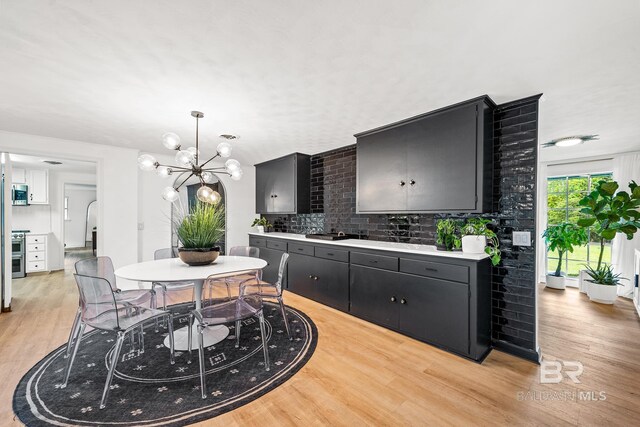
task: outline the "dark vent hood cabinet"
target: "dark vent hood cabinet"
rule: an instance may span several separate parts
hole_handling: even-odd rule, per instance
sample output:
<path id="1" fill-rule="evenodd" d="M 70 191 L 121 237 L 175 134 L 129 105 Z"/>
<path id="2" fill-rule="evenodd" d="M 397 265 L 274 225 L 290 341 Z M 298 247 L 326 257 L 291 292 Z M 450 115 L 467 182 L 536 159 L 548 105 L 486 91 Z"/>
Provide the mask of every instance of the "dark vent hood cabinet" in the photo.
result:
<path id="1" fill-rule="evenodd" d="M 357 139 L 357 213 L 395 213 L 400 212 L 423 213 L 437 213 L 458 212 L 479 213 L 492 211 L 493 142 L 493 111 L 496 105 L 487 95 L 355 135 Z"/>
<path id="2" fill-rule="evenodd" d="M 310 156 L 298 153 L 282 157 L 255 165 L 256 169 L 256 213 L 263 214 L 297 214 L 310 212 Z"/>

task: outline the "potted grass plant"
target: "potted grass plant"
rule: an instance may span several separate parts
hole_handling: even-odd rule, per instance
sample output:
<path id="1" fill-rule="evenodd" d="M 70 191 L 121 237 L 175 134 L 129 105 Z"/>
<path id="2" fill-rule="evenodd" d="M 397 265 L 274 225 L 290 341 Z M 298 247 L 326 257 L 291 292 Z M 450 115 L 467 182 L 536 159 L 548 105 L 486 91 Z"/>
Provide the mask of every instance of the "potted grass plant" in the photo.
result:
<path id="1" fill-rule="evenodd" d="M 174 225 L 178 239 L 181 245 L 178 249 L 180 259 L 185 263 L 191 266 L 198 266 L 211 264 L 216 260 L 220 253 L 220 247 L 215 245 L 223 238 L 225 231 L 225 216 L 224 207 L 221 203 L 213 204 L 198 201 L 191 209 L 191 212 L 179 211 L 174 220 Z"/>
<path id="2" fill-rule="evenodd" d="M 501 259 L 501 252 L 499 248 L 499 241 L 495 232 L 488 227 L 493 221 L 483 218 L 469 218 L 461 228 L 461 239 L 462 251 L 465 253 L 486 253 L 490 256 L 491 261 L 494 266 L 498 265 Z"/>
<path id="3" fill-rule="evenodd" d="M 462 221 L 449 218 L 447 219 L 442 219 L 437 221 L 436 226 L 436 241 L 438 249 L 449 251 L 453 251 L 455 249 L 460 249 L 461 245 L 460 232 L 460 228 L 462 224 Z"/>
<path id="4" fill-rule="evenodd" d="M 587 266 L 587 270 L 589 285 L 588 294 L 591 301 L 607 304 L 613 304 L 617 297 L 617 286 L 621 280 L 627 280 L 614 272 L 613 267 L 603 263 L 603 255 L 606 241 L 610 241 L 619 233 L 625 235 L 630 241 L 640 226 L 640 187 L 632 180 L 628 186 L 630 191 L 617 191 L 620 185 L 614 181 L 600 181 L 594 190 L 581 199 L 579 203 L 582 208 L 580 212 L 585 216 L 576 223 L 583 228 L 591 228 L 591 233 L 595 235 L 599 241 L 600 251 L 596 267 Z"/>
<path id="5" fill-rule="evenodd" d="M 557 225 L 549 226 L 543 233 L 547 246 L 547 251 L 552 252 L 557 251 L 558 255 L 558 263 L 555 271 L 547 273 L 546 278 L 546 287 L 564 290 L 566 287 L 565 276 L 562 271 L 563 258 L 565 254 L 573 252 L 574 248 L 586 245 L 588 242 L 588 237 L 585 229 L 575 224 L 565 222 Z"/>

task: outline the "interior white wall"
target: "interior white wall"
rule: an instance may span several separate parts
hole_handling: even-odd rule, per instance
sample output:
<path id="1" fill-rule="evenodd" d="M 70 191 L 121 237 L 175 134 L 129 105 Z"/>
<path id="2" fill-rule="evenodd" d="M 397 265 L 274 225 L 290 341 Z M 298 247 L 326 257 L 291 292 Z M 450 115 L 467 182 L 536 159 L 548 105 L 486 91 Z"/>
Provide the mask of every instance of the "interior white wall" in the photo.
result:
<path id="1" fill-rule="evenodd" d="M 0 151 L 34 155 L 46 155 L 54 157 L 96 162 L 97 166 L 98 232 L 98 254 L 111 256 L 116 267 L 138 262 L 138 231 L 137 227 L 138 217 L 138 173 L 137 162 L 138 150 L 33 135 L 0 131 Z"/>
<path id="2" fill-rule="evenodd" d="M 11 181 L 12 169 L 11 161 L 7 153 L 0 150 L 4 155 L 5 162 L 3 167 L 5 176 L 4 189 L 4 194 L 3 203 L 5 207 L 4 241 L 5 252 L 3 261 L 4 281 L 4 298 L 2 310 L 11 306 L 12 292 L 12 253 L 11 249 L 12 245 L 12 239 L 11 235 L 12 225 L 11 193 Z"/>
<path id="3" fill-rule="evenodd" d="M 11 206 L 10 209 L 13 215 L 12 224 L 12 230 L 30 230 L 30 232 L 39 234 L 48 233 L 51 229 L 51 205 L 30 205 L 28 206 Z"/>
<path id="4" fill-rule="evenodd" d="M 96 189 L 73 189 L 65 188 L 64 196 L 68 201 L 68 219 L 64 219 L 64 242 L 66 248 L 76 248 L 85 247 L 87 230 L 87 212 L 89 204 L 96 199 Z"/>

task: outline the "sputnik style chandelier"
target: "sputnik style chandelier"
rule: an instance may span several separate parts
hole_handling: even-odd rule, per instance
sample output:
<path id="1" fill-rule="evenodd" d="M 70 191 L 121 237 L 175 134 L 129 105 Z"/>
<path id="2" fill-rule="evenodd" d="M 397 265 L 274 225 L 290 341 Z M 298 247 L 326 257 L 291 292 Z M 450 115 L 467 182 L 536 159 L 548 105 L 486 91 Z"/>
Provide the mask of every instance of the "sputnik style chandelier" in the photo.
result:
<path id="1" fill-rule="evenodd" d="M 210 162 L 219 157 L 227 158 L 231 155 L 232 147 L 228 141 L 238 138 L 232 135 L 219 135 L 225 140 L 216 146 L 217 153 L 205 162 L 199 165 L 199 136 L 198 123 L 199 119 L 204 117 L 204 113 L 192 110 L 191 114 L 196 120 L 195 147 L 182 149 L 180 137 L 176 134 L 171 132 L 165 133 L 162 137 L 162 143 L 166 148 L 177 151 L 175 160 L 178 166 L 165 165 L 161 164 L 151 154 L 142 154 L 138 159 L 139 168 L 145 171 L 155 170 L 160 177 L 169 177 L 175 173 L 181 174 L 188 173 L 187 177 L 176 186 L 168 186 L 162 192 L 162 198 L 173 203 L 179 196 L 178 190 L 193 176 L 199 179 L 201 186 L 197 192 L 198 199 L 207 203 L 218 203 L 221 199 L 221 195 L 206 185 L 214 181 L 215 177 L 214 173 L 228 174 L 234 181 L 242 178 L 243 172 L 238 161 L 234 159 L 227 159 L 224 166 L 212 167 L 206 167 Z"/>

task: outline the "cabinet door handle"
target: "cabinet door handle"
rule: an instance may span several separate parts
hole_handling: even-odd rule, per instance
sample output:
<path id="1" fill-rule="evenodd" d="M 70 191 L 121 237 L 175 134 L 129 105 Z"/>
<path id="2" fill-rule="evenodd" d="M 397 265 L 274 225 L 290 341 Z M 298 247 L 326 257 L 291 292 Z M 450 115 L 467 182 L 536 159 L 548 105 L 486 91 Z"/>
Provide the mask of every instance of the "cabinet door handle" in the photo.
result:
<path id="1" fill-rule="evenodd" d="M 334 256 L 334 253 L 327 253 L 327 256 Z"/>
<path id="2" fill-rule="evenodd" d="M 317 281 L 319 279 L 318 276 L 314 276 L 314 279 L 313 280 Z"/>
<path id="3" fill-rule="evenodd" d="M 311 275 L 309 275 L 309 278 L 311 279 L 314 277 Z"/>
<path id="4" fill-rule="evenodd" d="M 370 260 L 369 263 L 376 264 L 377 264 L 378 261 L 374 260 Z"/>
<path id="5" fill-rule="evenodd" d="M 277 198 L 278 197 L 276 193 L 275 195 L 272 196 L 275 198 Z"/>
<path id="6" fill-rule="evenodd" d="M 405 181 L 401 180 L 399 185 L 402 187 L 406 185 Z"/>
<path id="7" fill-rule="evenodd" d="M 435 268 L 425 267 L 426 272 L 427 271 L 436 272 L 439 270 Z"/>
<path id="8" fill-rule="evenodd" d="M 395 296 L 392 296 L 390 299 L 391 302 L 396 302 L 397 300 Z"/>
<path id="9" fill-rule="evenodd" d="M 304 251 L 304 249 L 302 248 L 297 248 L 298 251 Z"/>
<path id="10" fill-rule="evenodd" d="M 400 301 L 401 304 L 407 304 L 407 302 L 403 297 Z"/>
<path id="11" fill-rule="evenodd" d="M 410 181 L 410 185 L 413 186 L 416 184 L 415 180 L 411 179 Z"/>

